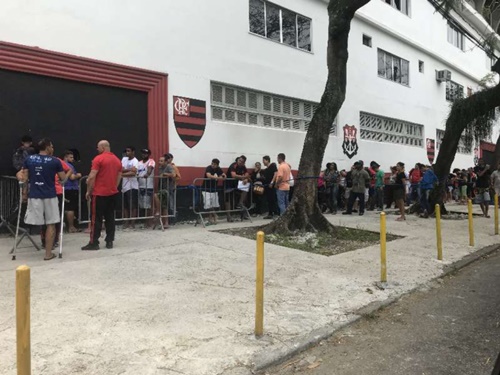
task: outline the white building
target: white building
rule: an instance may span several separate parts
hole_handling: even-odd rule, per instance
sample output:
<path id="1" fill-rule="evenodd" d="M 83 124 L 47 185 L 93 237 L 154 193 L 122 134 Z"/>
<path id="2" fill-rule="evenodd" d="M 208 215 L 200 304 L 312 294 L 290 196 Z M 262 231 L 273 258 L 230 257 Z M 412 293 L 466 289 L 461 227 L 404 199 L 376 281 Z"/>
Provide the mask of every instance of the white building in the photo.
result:
<path id="1" fill-rule="evenodd" d="M 327 75 L 326 54 L 328 19 L 325 0 L 275 0 L 271 2 L 260 0 L 119 0 L 97 1 L 37 0 L 3 0 L 0 4 L 0 41 L 28 46 L 159 72 L 168 76 L 168 86 L 163 103 L 169 111 L 160 111 L 160 116 L 167 116 L 168 132 L 149 134 L 150 148 L 158 153 L 168 151 L 174 154 L 177 165 L 182 166 L 184 181 L 203 175 L 201 171 L 216 156 L 225 168 L 237 155 L 246 154 L 250 166 L 267 154 L 274 157 L 279 152 L 285 152 L 292 167 L 297 167 L 307 126 L 323 91 Z M 439 141 L 452 98 L 478 89 L 479 83 L 490 71 L 492 59 L 474 40 L 481 41 L 494 30 L 466 3 L 459 15 L 453 12 L 451 22 L 436 12 L 431 0 L 373 0 L 356 13 L 350 35 L 347 96 L 331 135 L 324 161 L 336 161 L 340 168 L 348 168 L 354 160 L 377 160 L 385 170 L 399 160 L 411 165 L 417 162 L 427 162 L 426 138 Z M 196 143 L 201 131 L 180 131 L 188 142 L 183 141 L 176 130 L 174 118 L 174 96 L 206 101 L 206 127 L 200 140 Z M 358 152 L 351 160 L 342 150 L 344 125 L 353 125 L 357 128 Z M 454 166 L 467 167 L 473 164 L 473 154 L 459 150 Z M 436 78 L 437 71 L 451 71 L 451 80 L 439 82 Z M 0 44 L 0 69 L 17 69 L 3 57 Z"/>

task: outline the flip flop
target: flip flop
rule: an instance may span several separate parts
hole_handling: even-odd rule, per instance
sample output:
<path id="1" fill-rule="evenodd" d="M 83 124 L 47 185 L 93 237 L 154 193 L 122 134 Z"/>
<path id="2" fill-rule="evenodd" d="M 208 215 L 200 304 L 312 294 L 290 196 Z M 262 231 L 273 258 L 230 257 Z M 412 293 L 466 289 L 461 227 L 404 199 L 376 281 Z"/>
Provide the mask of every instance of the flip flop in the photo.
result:
<path id="1" fill-rule="evenodd" d="M 49 258 L 44 258 L 44 261 L 48 261 L 53 259 L 57 257 L 56 255 L 52 253 L 52 256 Z"/>

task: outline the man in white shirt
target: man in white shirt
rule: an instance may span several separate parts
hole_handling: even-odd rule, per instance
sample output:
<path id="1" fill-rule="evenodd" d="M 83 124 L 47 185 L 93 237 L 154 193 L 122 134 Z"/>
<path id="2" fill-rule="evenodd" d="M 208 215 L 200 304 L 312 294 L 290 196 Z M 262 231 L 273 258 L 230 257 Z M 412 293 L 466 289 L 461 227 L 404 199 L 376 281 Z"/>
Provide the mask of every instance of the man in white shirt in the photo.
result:
<path id="1" fill-rule="evenodd" d="M 138 191 L 139 188 L 137 176 L 138 166 L 139 162 L 135 157 L 135 148 L 131 146 L 125 148 L 125 157 L 122 158 L 122 182 L 123 204 L 123 217 L 131 219 L 124 222 L 123 230 L 128 228 L 135 229 L 135 219 L 137 216 L 137 211 L 139 196 Z"/>
<path id="2" fill-rule="evenodd" d="M 141 150 L 141 160 L 139 161 L 137 170 L 139 190 L 139 208 L 146 210 L 146 215 L 144 216 L 150 216 L 152 212 L 147 212 L 147 211 L 152 209 L 152 199 L 154 191 L 154 177 L 155 163 L 154 159 L 150 157 L 152 152 L 146 148 Z M 154 207 L 155 211 L 155 215 L 159 214 L 159 207 Z M 150 222 L 150 226 L 152 226 L 154 222 Z"/>

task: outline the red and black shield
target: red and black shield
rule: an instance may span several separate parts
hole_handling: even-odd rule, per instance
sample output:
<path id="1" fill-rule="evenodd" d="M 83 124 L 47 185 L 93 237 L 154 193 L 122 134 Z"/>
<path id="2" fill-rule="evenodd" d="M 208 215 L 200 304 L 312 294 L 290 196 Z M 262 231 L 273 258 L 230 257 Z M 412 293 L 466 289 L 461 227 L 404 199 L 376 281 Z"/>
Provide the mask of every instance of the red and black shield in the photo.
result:
<path id="1" fill-rule="evenodd" d="M 190 148 L 194 147 L 201 139 L 204 133 L 206 125 L 206 102 L 204 101 L 174 96 L 174 121 L 177 133 L 183 142 Z"/>
<path id="2" fill-rule="evenodd" d="M 426 140 L 427 156 L 430 163 L 432 164 L 434 160 L 435 156 L 435 141 L 436 140 L 427 138 Z"/>
<path id="3" fill-rule="evenodd" d="M 355 126 L 345 125 L 343 128 L 344 140 L 342 146 L 344 154 L 348 156 L 350 159 L 357 154 L 359 147 L 357 143 L 357 130 Z"/>

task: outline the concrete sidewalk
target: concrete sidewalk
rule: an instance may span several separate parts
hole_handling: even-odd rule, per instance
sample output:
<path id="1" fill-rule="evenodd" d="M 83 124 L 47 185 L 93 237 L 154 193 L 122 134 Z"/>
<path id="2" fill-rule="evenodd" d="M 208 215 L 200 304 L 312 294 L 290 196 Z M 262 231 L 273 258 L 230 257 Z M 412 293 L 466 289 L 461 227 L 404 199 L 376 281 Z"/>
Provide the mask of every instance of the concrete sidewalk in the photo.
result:
<path id="1" fill-rule="evenodd" d="M 416 288 L 443 274 L 445 267 L 484 247 L 497 244 L 500 237 L 494 235 L 494 219 L 475 218 L 476 247 L 468 247 L 467 220 L 443 220 L 444 262 L 437 261 L 434 220 L 409 216 L 406 222 L 395 222 L 395 215 L 388 215 L 388 232 L 406 237 L 388 244 L 388 286 L 384 291 L 374 287 L 380 276 L 378 245 L 330 257 L 323 256 L 266 244 L 265 267 L 265 337 L 254 339 L 255 241 L 222 234 L 191 226 L 177 226 L 166 231 L 118 232 L 114 249 L 87 253 L 78 249 L 89 240 L 85 234 L 65 235 L 63 259 L 43 262 L 43 255 L 28 247 L 19 252 L 16 261 L 11 261 L 8 252 L 13 243 L 13 238 L 0 239 L 0 250 L 3 259 L 0 265 L 0 374 L 15 374 L 15 268 L 23 263 L 32 267 L 32 365 L 34 374 L 187 374 L 191 375 L 248 374 L 255 366 L 259 367 L 358 318 L 357 310 L 373 302 L 390 300 Z M 336 225 L 379 231 L 378 214 L 369 211 L 364 217 L 336 215 L 327 216 Z M 218 224 L 210 229 L 223 229 L 244 224 Z M 261 225 L 265 221 L 257 220 L 253 225 Z"/>

